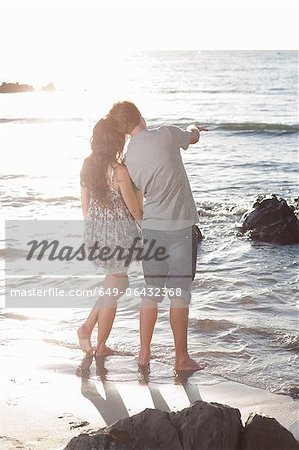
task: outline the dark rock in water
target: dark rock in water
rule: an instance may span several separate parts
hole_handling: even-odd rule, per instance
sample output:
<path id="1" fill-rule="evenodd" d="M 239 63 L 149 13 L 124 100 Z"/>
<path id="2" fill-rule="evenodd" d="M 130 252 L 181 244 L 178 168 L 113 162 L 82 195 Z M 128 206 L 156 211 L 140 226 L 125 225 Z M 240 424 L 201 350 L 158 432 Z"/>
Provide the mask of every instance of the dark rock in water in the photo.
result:
<path id="1" fill-rule="evenodd" d="M 1 86 L 0 87 L 0 93 L 13 93 L 26 92 L 30 92 L 34 91 L 34 90 L 33 86 L 25 84 L 13 83 L 9 83 L 3 82 Z"/>
<path id="2" fill-rule="evenodd" d="M 299 397 L 299 387 L 297 386 L 291 386 L 289 389 L 289 393 L 293 399 L 298 399 Z"/>
<path id="3" fill-rule="evenodd" d="M 192 228 L 192 235 L 194 242 L 198 243 L 202 241 L 204 238 L 204 237 L 201 232 L 201 231 L 197 225 L 193 225 Z"/>
<path id="4" fill-rule="evenodd" d="M 171 413 L 170 416 L 171 421 L 175 426 L 179 434 L 183 449 L 193 450 L 204 449 L 215 449 L 220 450 L 225 449 L 229 450 L 237 448 L 243 428 L 241 420 L 240 411 L 231 407 L 215 403 L 207 403 L 203 401 L 197 401 L 192 405 L 177 413 Z"/>
<path id="5" fill-rule="evenodd" d="M 196 257 L 198 250 L 198 246 L 199 244 L 204 238 L 198 226 L 197 225 L 193 225 L 192 228 L 192 273 L 195 274 L 196 272 Z"/>
<path id="6" fill-rule="evenodd" d="M 299 243 L 299 222 L 292 207 L 288 205 L 284 199 L 278 199 L 274 194 L 270 197 L 265 197 L 257 200 L 254 204 L 252 210 L 243 216 L 243 223 L 241 229 L 241 233 L 248 233 L 250 237 L 254 240 L 280 244 L 295 244 Z"/>
<path id="7" fill-rule="evenodd" d="M 240 450 L 299 450 L 299 445 L 293 435 L 273 418 L 265 417 L 258 414 L 251 414 L 247 420 L 242 436 Z"/>

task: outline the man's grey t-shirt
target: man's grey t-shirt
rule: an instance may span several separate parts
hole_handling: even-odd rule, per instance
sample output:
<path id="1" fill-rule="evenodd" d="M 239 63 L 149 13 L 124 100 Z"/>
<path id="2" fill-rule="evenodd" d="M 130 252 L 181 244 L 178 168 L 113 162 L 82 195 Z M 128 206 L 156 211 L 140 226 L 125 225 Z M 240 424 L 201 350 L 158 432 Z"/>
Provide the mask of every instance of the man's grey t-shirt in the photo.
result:
<path id="1" fill-rule="evenodd" d="M 167 230 L 181 229 L 196 223 L 199 219 L 189 182 L 181 156 L 180 148 L 186 150 L 190 142 L 191 133 L 183 130 L 178 127 L 171 125 L 153 129 L 146 129 L 132 137 L 128 145 L 125 161 L 130 175 L 136 187 L 144 193 L 146 199 L 142 224 L 142 228 L 146 229 Z"/>

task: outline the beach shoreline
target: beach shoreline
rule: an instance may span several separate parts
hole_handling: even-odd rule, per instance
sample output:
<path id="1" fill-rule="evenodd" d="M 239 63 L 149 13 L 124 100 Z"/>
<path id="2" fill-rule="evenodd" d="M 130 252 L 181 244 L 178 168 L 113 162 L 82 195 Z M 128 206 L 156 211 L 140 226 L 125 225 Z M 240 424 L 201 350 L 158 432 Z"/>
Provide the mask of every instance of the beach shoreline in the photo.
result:
<path id="1" fill-rule="evenodd" d="M 39 345 L 39 353 L 29 344 L 18 349 L 13 344 L 10 352 L 1 361 L 1 375 L 2 395 L 0 401 L 1 421 L 1 448 L 8 449 L 15 448 L 47 450 L 62 449 L 75 436 L 83 432 L 91 432 L 111 424 L 119 419 L 133 415 L 147 408 L 157 408 L 170 411 L 178 411 L 198 400 L 221 403 L 240 409 L 243 425 L 251 412 L 258 412 L 275 418 L 288 430 L 296 422 L 298 414 L 298 400 L 294 400 L 289 396 L 269 392 L 264 390 L 210 375 L 207 369 L 186 379 L 172 377 L 149 382 L 136 371 L 135 381 L 131 371 L 126 382 L 116 378 L 112 371 L 107 371 L 103 361 L 102 370 L 97 367 L 95 373 L 95 360 L 84 360 L 78 371 L 62 348 L 58 350 L 50 343 L 35 343 Z M 112 365 L 123 365 L 125 374 L 126 367 L 133 367 L 134 357 L 115 356 L 108 359 Z M 153 371 L 157 370 L 153 362 Z"/>

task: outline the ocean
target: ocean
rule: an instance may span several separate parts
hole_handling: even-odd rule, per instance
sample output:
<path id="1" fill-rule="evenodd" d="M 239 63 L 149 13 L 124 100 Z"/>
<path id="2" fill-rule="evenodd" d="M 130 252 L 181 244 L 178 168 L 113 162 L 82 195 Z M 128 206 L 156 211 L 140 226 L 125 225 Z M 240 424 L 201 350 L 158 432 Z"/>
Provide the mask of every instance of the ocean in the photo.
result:
<path id="1" fill-rule="evenodd" d="M 2 214 L 1 259 L 2 298 L 0 343 L 8 355 L 11 341 L 27 341 L 36 346 L 40 341 L 51 343 L 53 350 L 64 348 L 70 352 L 69 366 L 55 369 L 74 373 L 83 356 L 77 344 L 76 329 L 87 315 L 96 298 L 74 299 L 73 308 L 26 308 L 4 309 L 4 219 L 22 220 L 43 219 L 81 219 L 79 174 L 83 159 L 90 153 L 89 141 L 94 123 L 118 100 L 128 99 L 136 103 L 150 127 L 173 123 L 184 128 L 195 120 L 210 129 L 201 136 L 200 142 L 182 154 L 200 215 L 200 228 L 205 238 L 200 245 L 190 313 L 189 343 L 191 356 L 208 364 L 206 373 L 293 396 L 298 394 L 297 358 L 299 349 L 297 296 L 298 262 L 298 245 L 283 246 L 252 242 L 247 238 L 238 236 L 238 225 L 243 214 L 249 210 L 258 196 L 273 193 L 293 203 L 298 194 L 298 53 L 289 51 L 157 51 L 153 52 L 136 52 L 112 62 L 99 59 L 99 76 L 87 74 L 81 86 L 57 86 L 56 92 L 40 92 L 16 94 L 1 94 L 0 119 L 0 135 L 2 158 L 0 174 L 0 198 Z M 109 358 L 109 376 L 114 380 L 133 379 L 138 376 L 134 357 L 138 351 L 138 299 L 123 298 L 120 302 L 109 344 L 128 357 L 121 362 L 121 356 Z M 168 319 L 168 301 L 161 307 L 153 341 L 152 382 L 162 382 L 173 378 L 174 347 Z M 70 286 L 71 280 L 46 279 L 43 287 Z M 101 276 L 81 282 L 87 288 L 100 284 Z M 9 287 L 26 287 L 26 279 L 9 280 Z M 132 286 L 140 281 L 140 274 L 133 272 L 131 276 Z M 200 380 L 200 373 L 193 376 L 195 381 Z M 8 259 L 15 256 L 6 252 Z"/>

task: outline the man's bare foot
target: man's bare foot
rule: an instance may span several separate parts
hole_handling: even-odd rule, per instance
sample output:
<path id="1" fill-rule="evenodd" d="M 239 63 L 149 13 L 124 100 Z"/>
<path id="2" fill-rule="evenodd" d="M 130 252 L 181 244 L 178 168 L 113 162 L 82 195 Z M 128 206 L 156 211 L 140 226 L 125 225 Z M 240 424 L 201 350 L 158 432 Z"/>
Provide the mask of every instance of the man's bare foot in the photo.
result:
<path id="1" fill-rule="evenodd" d="M 138 361 L 138 365 L 141 366 L 147 366 L 149 365 L 150 357 L 150 350 L 142 350 L 139 352 Z"/>
<path id="2" fill-rule="evenodd" d="M 192 359 L 188 356 L 183 359 L 179 360 L 176 360 L 175 366 L 175 370 L 180 371 L 197 371 L 205 369 L 207 366 L 207 364 L 205 363 L 198 363 L 194 360 Z"/>
<path id="3" fill-rule="evenodd" d="M 98 346 L 95 352 L 95 356 L 98 357 L 104 357 L 114 355 L 118 352 L 105 345 L 101 345 L 99 346 Z"/>
<path id="4" fill-rule="evenodd" d="M 85 325 L 82 325 L 82 326 L 78 328 L 77 333 L 79 341 L 80 349 L 81 347 L 82 351 L 88 355 L 92 356 L 93 354 L 93 349 L 91 345 L 91 340 L 90 342 L 91 335 L 89 331 L 87 329 Z"/>

